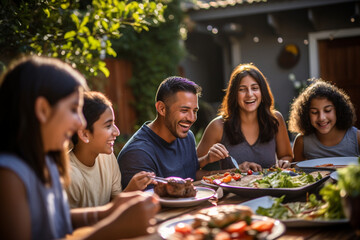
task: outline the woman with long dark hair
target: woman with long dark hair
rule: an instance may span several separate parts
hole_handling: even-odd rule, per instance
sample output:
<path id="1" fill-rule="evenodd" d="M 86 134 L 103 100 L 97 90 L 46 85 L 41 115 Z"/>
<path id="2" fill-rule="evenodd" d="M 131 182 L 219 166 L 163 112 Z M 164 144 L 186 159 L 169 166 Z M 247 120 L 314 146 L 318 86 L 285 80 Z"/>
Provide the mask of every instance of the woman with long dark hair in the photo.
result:
<path id="1" fill-rule="evenodd" d="M 268 83 L 265 77 L 259 69 L 252 64 L 240 64 L 232 72 L 228 86 L 219 111 L 219 116 L 212 121 L 207 127 L 197 148 L 198 157 L 206 157 L 209 163 L 220 160 L 221 169 L 233 168 L 233 165 L 229 159 L 229 155 L 235 158 L 240 165 L 241 169 L 245 171 L 249 169 L 257 171 L 276 165 L 280 167 L 288 167 L 291 160 L 292 162 L 292 152 L 289 138 L 284 120 L 281 114 L 274 109 L 274 100 Z"/>
<path id="2" fill-rule="evenodd" d="M 148 195 L 144 195 L 139 192 L 120 194 L 110 203 L 102 207 L 75 209 L 70 211 L 66 194 L 63 188 L 69 182 L 68 167 L 67 147 L 72 135 L 79 129 L 87 125 L 82 113 L 83 101 L 83 92 L 87 87 L 84 77 L 68 65 L 56 59 L 40 57 L 27 57 L 15 62 L 8 69 L 0 79 L 0 186 L 0 239 L 52 239 L 65 238 L 67 234 L 71 234 L 74 228 L 93 225 L 93 230 L 84 238 L 89 239 L 112 239 L 127 238 L 145 234 L 150 220 L 159 208 L 157 199 Z"/>

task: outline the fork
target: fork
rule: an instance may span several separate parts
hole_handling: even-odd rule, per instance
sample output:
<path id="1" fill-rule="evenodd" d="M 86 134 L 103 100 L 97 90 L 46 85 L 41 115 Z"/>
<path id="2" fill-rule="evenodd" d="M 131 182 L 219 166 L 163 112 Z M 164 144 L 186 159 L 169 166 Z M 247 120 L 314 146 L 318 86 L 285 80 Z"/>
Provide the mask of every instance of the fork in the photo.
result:
<path id="1" fill-rule="evenodd" d="M 168 179 L 160 177 L 154 176 L 156 177 L 149 177 L 152 179 L 159 182 L 168 183 Z"/>

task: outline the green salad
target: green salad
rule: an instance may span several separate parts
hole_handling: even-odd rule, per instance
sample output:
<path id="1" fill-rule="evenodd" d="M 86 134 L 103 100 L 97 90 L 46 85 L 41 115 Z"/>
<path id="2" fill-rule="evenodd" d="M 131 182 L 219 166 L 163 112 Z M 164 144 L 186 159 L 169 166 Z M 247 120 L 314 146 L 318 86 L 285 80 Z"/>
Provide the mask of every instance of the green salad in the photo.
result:
<path id="1" fill-rule="evenodd" d="M 298 219 L 311 220 L 316 219 L 323 220 L 336 219 L 340 219 L 345 218 L 341 203 L 340 190 L 336 185 L 331 184 L 327 184 L 320 190 L 320 194 L 324 200 L 318 200 L 315 194 L 310 194 L 306 202 L 298 202 L 282 203 L 285 197 L 285 195 L 279 198 L 273 198 L 274 202 L 272 206 L 268 208 L 259 207 L 256 211 L 257 214 L 273 218 L 282 220 L 293 219 Z"/>
<path id="2" fill-rule="evenodd" d="M 319 172 L 316 178 L 311 175 L 306 173 L 301 173 L 295 176 L 291 176 L 287 173 L 283 172 L 276 172 L 264 177 L 261 179 L 256 180 L 251 183 L 251 187 L 262 188 L 294 188 L 304 186 L 309 184 L 314 183 L 319 180 L 322 179 L 322 175 Z"/>

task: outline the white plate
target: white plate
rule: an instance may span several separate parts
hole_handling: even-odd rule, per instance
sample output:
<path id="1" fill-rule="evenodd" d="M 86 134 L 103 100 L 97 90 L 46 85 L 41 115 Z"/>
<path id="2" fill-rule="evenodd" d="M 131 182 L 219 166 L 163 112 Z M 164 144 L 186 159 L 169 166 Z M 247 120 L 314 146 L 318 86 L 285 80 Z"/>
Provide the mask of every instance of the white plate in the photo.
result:
<path id="1" fill-rule="evenodd" d="M 216 188 L 216 189 L 219 188 L 219 185 L 211 184 L 203 180 L 201 180 L 200 183 L 209 187 Z"/>
<path id="2" fill-rule="evenodd" d="M 338 175 L 337 171 L 335 171 L 330 174 L 330 178 L 336 181 L 338 181 Z"/>
<path id="3" fill-rule="evenodd" d="M 315 220 L 295 219 L 289 219 L 285 220 L 279 220 L 282 222 L 288 227 L 315 227 L 333 225 L 339 224 L 348 223 L 348 219 L 330 220 Z M 250 207 L 253 211 L 255 214 L 258 207 L 262 207 L 267 208 L 271 207 L 274 202 L 272 197 L 268 196 L 264 196 L 264 197 L 257 198 L 246 202 L 241 203 L 241 205 L 244 205 Z"/>
<path id="4" fill-rule="evenodd" d="M 346 166 L 352 164 L 358 164 L 358 157 L 332 157 L 330 158 L 321 158 L 309 160 L 304 161 L 297 163 L 297 166 L 301 168 L 318 168 L 315 166 L 326 164 L 332 164 L 335 166 L 330 167 L 326 167 L 324 168 L 336 169 L 336 165 Z"/>
<path id="5" fill-rule="evenodd" d="M 194 221 L 194 216 L 192 215 L 183 215 L 185 216 L 166 221 L 159 226 L 158 231 L 159 235 L 164 239 L 168 239 L 170 235 L 172 235 L 175 231 L 175 226 L 179 223 L 183 223 L 190 224 Z M 285 227 L 279 220 L 274 220 L 274 226 L 271 233 L 264 239 L 269 240 L 274 239 L 279 237 L 280 236 L 284 233 L 286 228 Z M 252 218 L 254 220 L 263 220 L 270 219 L 267 217 L 259 216 L 253 215 Z"/>
<path id="6" fill-rule="evenodd" d="M 211 198 L 215 193 L 216 192 L 212 189 L 204 187 L 197 187 L 196 185 L 195 190 L 196 188 L 197 192 L 195 197 L 185 198 L 176 198 L 164 197 L 160 197 L 160 202 L 162 206 L 169 207 L 185 207 L 194 206 L 199 204 Z M 146 191 L 149 192 L 154 193 L 153 189 L 150 189 Z"/>

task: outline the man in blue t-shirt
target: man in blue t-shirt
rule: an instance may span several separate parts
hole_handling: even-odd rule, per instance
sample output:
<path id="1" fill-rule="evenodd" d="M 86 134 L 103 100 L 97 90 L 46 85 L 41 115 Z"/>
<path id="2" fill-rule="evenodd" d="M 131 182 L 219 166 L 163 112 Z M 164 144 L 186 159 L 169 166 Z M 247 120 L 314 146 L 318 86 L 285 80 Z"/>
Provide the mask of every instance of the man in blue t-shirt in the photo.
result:
<path id="1" fill-rule="evenodd" d="M 144 123 L 142 127 L 138 130 L 126 144 L 118 155 L 118 163 L 120 168 L 122 180 L 122 188 L 124 189 L 135 174 L 141 171 L 154 172 L 156 176 L 163 177 L 176 176 L 176 177 L 196 179 L 197 173 L 203 172 L 199 168 L 205 166 L 208 160 L 207 158 L 198 159 L 196 151 L 195 138 L 190 128 L 197 118 L 198 104 L 198 97 L 201 93 L 201 87 L 186 78 L 178 77 L 169 77 L 162 82 L 159 87 L 156 94 L 156 101 L 155 105 L 157 112 L 155 120 Z M 197 177 L 201 177 L 202 174 Z"/>

